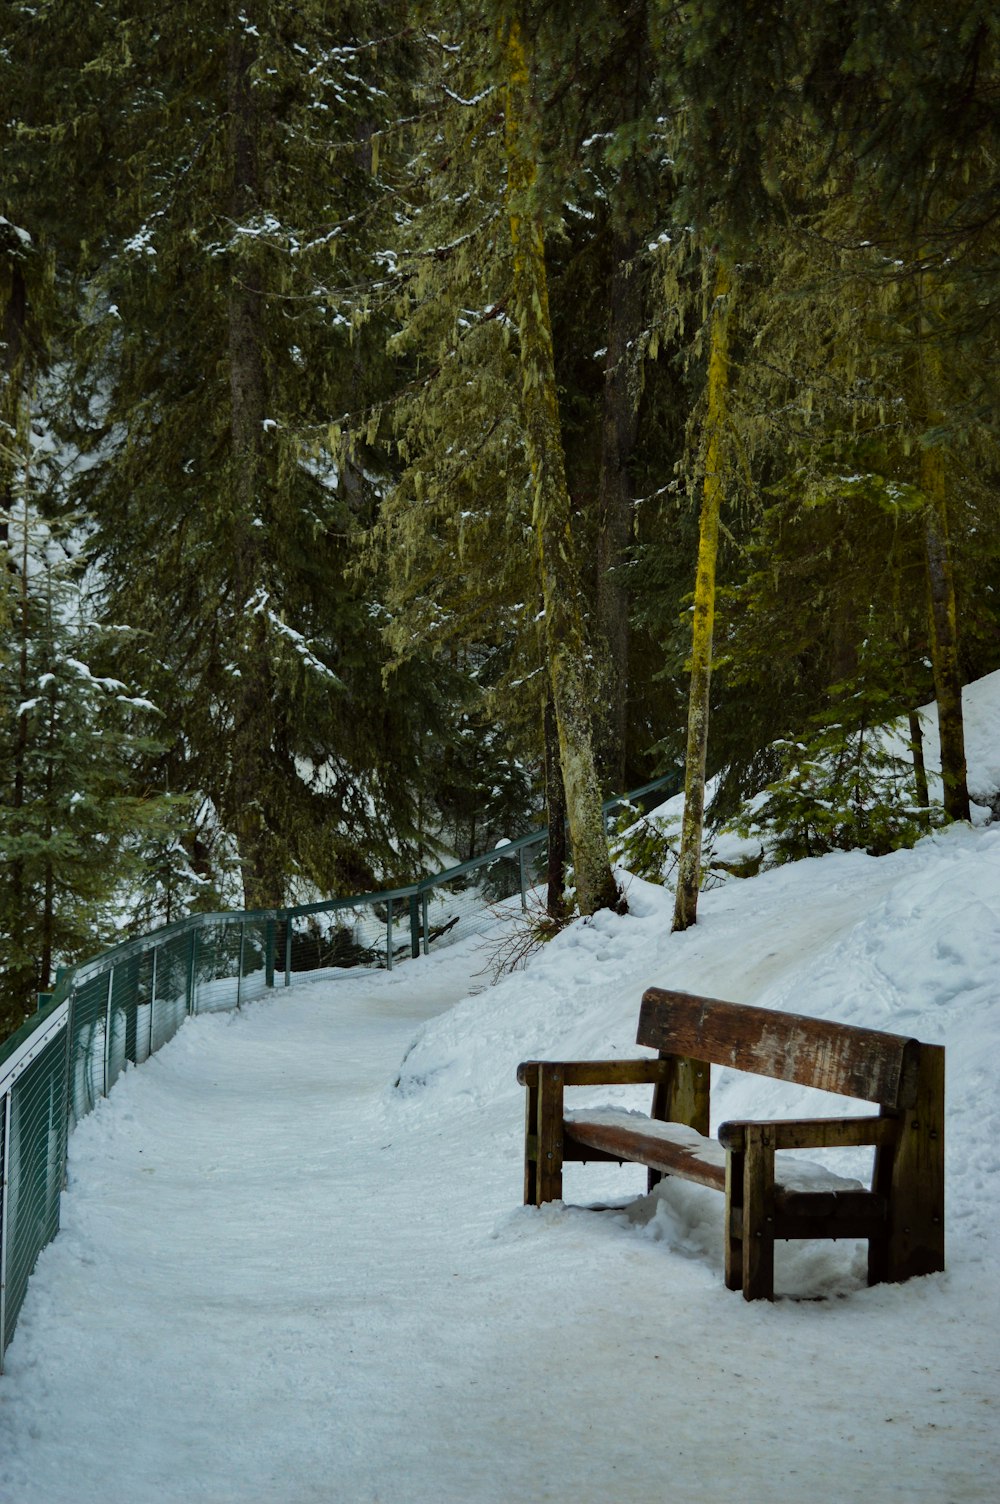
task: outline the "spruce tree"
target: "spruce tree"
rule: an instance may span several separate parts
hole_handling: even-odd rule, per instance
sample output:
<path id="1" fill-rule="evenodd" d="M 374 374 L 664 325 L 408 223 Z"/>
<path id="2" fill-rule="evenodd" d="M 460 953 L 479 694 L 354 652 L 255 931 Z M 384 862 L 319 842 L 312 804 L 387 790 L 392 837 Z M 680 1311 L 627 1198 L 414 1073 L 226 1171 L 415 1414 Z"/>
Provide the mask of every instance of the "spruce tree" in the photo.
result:
<path id="1" fill-rule="evenodd" d="M 207 46 L 201 12 L 183 5 L 162 16 L 122 5 L 129 48 L 114 77 L 122 97 L 108 161 L 120 194 L 91 290 L 91 313 L 82 372 L 90 393 L 86 439 L 95 454 L 79 490 L 97 518 L 109 613 L 157 628 L 135 647 L 177 734 L 151 774 L 175 789 L 201 790 L 237 846 L 244 901 L 251 906 L 279 904 L 298 880 L 331 890 L 369 886 L 414 851 L 419 738 L 410 683 L 391 702 L 382 700 L 376 603 L 350 574 L 355 538 L 377 503 L 381 462 L 376 427 L 359 422 L 384 371 L 375 296 L 391 200 L 386 135 L 397 107 L 391 95 L 405 45 L 393 7 L 329 6 L 316 0 L 293 9 L 261 2 L 227 9 L 223 31 Z"/>
<path id="2" fill-rule="evenodd" d="M 30 1010 L 36 991 L 50 989 L 57 966 L 69 965 L 110 943 L 128 909 L 152 842 L 175 840 L 179 821 L 168 799 L 147 796 L 136 785 L 136 774 L 152 748 L 158 716 L 147 698 L 100 671 L 100 660 L 107 655 L 107 635 L 81 611 L 80 574 L 84 564 L 79 530 L 55 529 L 38 516 L 33 497 L 44 480 L 44 459 L 36 459 L 35 475 L 25 467 L 19 479 L 14 509 L 3 514 L 8 530 L 8 566 L 13 578 L 13 614 L 0 646 L 0 930 L 4 937 L 0 990 L 0 1034 L 15 1028 Z"/>

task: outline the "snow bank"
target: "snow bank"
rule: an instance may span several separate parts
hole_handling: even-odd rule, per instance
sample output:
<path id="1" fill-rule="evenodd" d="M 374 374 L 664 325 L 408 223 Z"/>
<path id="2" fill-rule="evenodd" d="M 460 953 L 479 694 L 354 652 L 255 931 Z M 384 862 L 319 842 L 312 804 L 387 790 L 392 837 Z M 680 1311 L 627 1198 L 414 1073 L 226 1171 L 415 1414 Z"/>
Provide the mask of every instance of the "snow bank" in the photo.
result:
<path id="1" fill-rule="evenodd" d="M 74 1136 L 62 1234 L 41 1256 L 0 1383 L 0 1499 L 5 1504 L 375 1504 L 632 1504 L 658 1497 L 708 1504 L 733 1496 L 749 1504 L 962 1504 L 996 1498 L 1000 1255 L 994 1212 L 1000 1181 L 996 1060 L 1000 1051 L 1000 826 L 953 827 L 878 861 L 856 851 L 786 866 L 704 894 L 697 928 L 673 937 L 669 894 L 627 876 L 630 913 L 574 925 L 533 956 L 525 970 L 489 987 L 489 946 L 472 940 L 388 974 L 353 974 L 189 1023 L 149 1064 L 129 1073 Z M 776 1303 L 749 1305 L 722 1287 L 722 1197 L 701 1187 L 668 1183 L 647 1198 L 638 1167 L 569 1166 L 565 1199 L 609 1208 L 520 1206 L 523 1097 L 514 1076 L 521 1058 L 633 1055 L 639 996 L 651 982 L 913 1034 L 947 1046 L 947 1272 L 901 1286 L 866 1289 L 861 1245 L 778 1245 Z M 843 1109 L 801 1088 L 720 1072 L 714 1084 L 714 1118 Z M 986 793 L 1000 782 L 1000 674 L 987 681 L 969 739 L 974 786 Z M 569 1105 L 647 1106 L 648 1089 L 578 1091 Z M 821 1156 L 835 1173 L 865 1176 L 864 1150 Z"/>

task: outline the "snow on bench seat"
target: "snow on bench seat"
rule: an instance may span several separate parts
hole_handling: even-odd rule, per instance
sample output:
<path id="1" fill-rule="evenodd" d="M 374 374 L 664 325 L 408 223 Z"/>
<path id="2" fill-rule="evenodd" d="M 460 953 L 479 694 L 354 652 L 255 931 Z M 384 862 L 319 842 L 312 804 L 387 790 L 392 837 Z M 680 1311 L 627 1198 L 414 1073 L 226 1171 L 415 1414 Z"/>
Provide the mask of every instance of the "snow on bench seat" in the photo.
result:
<path id="1" fill-rule="evenodd" d="M 669 1174 L 672 1170 L 688 1179 L 719 1189 L 725 1189 L 726 1152 L 717 1139 L 704 1136 L 687 1125 L 655 1120 L 640 1112 L 610 1107 L 565 1112 L 564 1119 L 566 1136 L 572 1141 L 613 1155 L 620 1149 L 627 1149 L 627 1157 Z M 783 1157 L 776 1162 L 775 1189 L 783 1193 L 815 1193 L 840 1194 L 864 1190 L 860 1181 L 837 1175 L 813 1161 Z"/>

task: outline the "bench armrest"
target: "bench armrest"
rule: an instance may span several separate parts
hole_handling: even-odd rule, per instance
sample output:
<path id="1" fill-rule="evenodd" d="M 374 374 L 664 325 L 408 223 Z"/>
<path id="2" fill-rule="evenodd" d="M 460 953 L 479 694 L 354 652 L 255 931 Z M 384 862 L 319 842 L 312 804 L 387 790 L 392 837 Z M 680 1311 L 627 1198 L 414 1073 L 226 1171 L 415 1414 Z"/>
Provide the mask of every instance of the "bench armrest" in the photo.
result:
<path id="1" fill-rule="evenodd" d="M 655 1084 L 660 1080 L 668 1063 L 653 1056 L 641 1059 L 625 1059 L 566 1062 L 552 1061 L 524 1061 L 517 1067 L 517 1078 L 520 1084 L 527 1086 L 537 1083 L 540 1066 L 549 1074 L 558 1071 L 562 1084 L 568 1086 L 612 1085 L 623 1084 Z"/>
<path id="2" fill-rule="evenodd" d="M 890 1116 L 861 1116 L 861 1117 L 759 1121 L 727 1121 L 718 1129 L 718 1138 L 723 1147 L 733 1152 L 745 1152 L 747 1128 L 769 1128 L 773 1135 L 773 1147 L 777 1150 L 878 1146 L 894 1140 L 898 1129 L 898 1120 Z"/>

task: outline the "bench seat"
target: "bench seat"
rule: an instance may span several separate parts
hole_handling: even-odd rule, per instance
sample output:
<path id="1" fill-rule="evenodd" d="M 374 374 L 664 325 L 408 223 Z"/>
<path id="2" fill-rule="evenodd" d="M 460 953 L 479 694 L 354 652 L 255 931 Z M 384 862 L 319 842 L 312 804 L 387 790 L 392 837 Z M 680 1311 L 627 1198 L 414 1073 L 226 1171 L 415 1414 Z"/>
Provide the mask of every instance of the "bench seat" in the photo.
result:
<path id="1" fill-rule="evenodd" d="M 621 1108 L 604 1108 L 564 1112 L 565 1138 L 582 1150 L 600 1150 L 602 1158 L 637 1163 L 665 1174 L 682 1173 L 684 1179 L 725 1191 L 726 1150 L 717 1138 L 706 1137 L 687 1125 L 650 1119 L 647 1115 Z M 866 1191 L 859 1180 L 840 1176 L 815 1161 L 785 1159 L 775 1168 L 775 1191 L 842 1196 Z M 579 1158 L 585 1161 L 598 1157 L 591 1153 L 565 1152 L 563 1161 Z"/>

